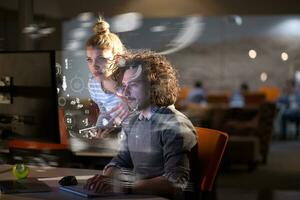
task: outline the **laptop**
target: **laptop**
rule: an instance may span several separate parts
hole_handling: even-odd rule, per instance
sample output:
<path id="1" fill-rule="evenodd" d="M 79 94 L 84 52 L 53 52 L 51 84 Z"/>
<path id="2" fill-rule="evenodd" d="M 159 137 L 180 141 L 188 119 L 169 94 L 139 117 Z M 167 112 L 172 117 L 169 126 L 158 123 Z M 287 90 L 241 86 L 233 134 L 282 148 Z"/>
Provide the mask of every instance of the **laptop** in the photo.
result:
<path id="1" fill-rule="evenodd" d="M 61 190 L 72 193 L 78 195 L 82 197 L 88 198 L 99 197 L 103 197 L 112 196 L 121 195 L 122 193 L 104 192 L 98 193 L 91 191 L 87 190 L 83 188 L 84 184 L 81 184 L 81 183 L 77 185 L 67 186 L 61 186 L 59 187 L 60 189 Z"/>
<path id="2" fill-rule="evenodd" d="M 20 193 L 32 193 L 45 192 L 49 192 L 51 191 L 51 187 L 50 187 L 45 183 L 36 179 L 37 178 L 26 178 L 28 179 L 14 180 L 1 180 L 0 183 L 0 189 L 1 193 L 5 194 Z"/>

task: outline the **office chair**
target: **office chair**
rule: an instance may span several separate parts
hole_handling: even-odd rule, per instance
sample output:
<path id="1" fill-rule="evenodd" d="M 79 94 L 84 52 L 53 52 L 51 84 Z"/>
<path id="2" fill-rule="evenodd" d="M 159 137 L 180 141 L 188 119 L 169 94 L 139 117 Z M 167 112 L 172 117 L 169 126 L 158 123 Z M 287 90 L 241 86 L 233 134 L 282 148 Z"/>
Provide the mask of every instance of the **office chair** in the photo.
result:
<path id="1" fill-rule="evenodd" d="M 202 199 L 207 199 L 207 196 L 212 194 L 214 183 L 222 158 L 224 152 L 228 141 L 228 134 L 217 130 L 205 128 L 196 127 L 197 134 L 198 138 L 198 158 L 201 165 L 200 179 L 199 183 L 199 187 L 201 194 Z"/>
<path id="2" fill-rule="evenodd" d="M 67 145 L 63 144 L 56 144 L 34 141 L 30 141 L 13 139 L 15 140 L 8 140 L 9 156 L 8 154 L 9 160 L 8 158 L 10 164 L 21 163 L 33 165 L 45 165 L 57 167 L 68 167 L 72 158 L 72 154 Z"/>
<path id="3" fill-rule="evenodd" d="M 9 163 L 13 164 L 20 162 L 27 164 L 44 164 L 56 166 L 68 167 L 69 163 L 72 159 L 72 154 L 69 148 L 68 141 L 68 135 L 64 120 L 64 111 L 60 106 L 58 111 L 59 117 L 59 125 L 60 139 L 60 143 L 52 143 L 36 141 L 32 140 L 12 139 L 8 141 L 8 145 L 9 153 L 8 157 Z"/>

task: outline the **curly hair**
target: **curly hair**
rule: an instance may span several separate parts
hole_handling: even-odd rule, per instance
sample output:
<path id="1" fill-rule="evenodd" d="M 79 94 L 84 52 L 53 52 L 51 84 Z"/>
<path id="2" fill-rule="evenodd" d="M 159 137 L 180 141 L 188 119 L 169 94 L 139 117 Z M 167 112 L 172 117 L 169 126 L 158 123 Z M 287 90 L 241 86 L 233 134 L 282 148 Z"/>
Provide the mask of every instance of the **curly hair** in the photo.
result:
<path id="1" fill-rule="evenodd" d="M 159 54 L 149 50 L 142 50 L 135 52 L 127 53 L 125 57 L 126 63 L 125 61 L 124 67 L 119 67 L 119 75 L 127 69 L 131 67 L 136 68 L 134 67 L 142 66 L 142 73 L 150 85 L 150 101 L 152 105 L 156 105 L 160 107 L 164 106 L 168 106 L 173 104 L 176 102 L 179 90 L 179 86 L 178 81 L 177 74 L 176 70 L 172 67 L 171 63 L 167 59 L 167 58 Z"/>

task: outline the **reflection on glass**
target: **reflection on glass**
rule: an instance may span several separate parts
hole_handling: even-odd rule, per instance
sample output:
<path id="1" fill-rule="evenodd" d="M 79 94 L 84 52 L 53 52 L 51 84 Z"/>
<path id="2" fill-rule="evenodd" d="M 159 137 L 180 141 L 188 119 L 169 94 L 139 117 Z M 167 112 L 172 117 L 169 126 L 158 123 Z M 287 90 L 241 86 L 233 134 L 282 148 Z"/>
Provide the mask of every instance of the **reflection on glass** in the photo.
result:
<path id="1" fill-rule="evenodd" d="M 118 87 L 115 92 L 116 96 L 118 96 L 124 103 L 127 107 L 130 113 L 134 113 L 137 112 L 138 108 L 138 104 L 136 100 L 130 99 L 129 100 L 128 96 L 124 95 L 124 92 L 125 88 L 123 87 Z M 127 87 L 129 87 L 128 85 Z"/>

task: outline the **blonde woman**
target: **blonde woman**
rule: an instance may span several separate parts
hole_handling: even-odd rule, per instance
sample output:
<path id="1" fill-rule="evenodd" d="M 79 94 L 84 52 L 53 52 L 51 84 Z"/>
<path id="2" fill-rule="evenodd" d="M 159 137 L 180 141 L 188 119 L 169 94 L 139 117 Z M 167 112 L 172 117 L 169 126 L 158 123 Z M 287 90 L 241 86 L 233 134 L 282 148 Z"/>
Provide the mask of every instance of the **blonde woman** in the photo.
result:
<path id="1" fill-rule="evenodd" d="M 100 112 L 96 123 L 96 127 L 98 127 L 98 137 L 102 137 L 111 131 L 107 129 L 101 131 L 101 127 L 105 126 L 112 121 L 116 121 L 111 119 L 111 116 L 109 116 L 109 111 L 114 111 L 115 116 L 118 120 L 118 124 L 126 117 L 128 112 L 124 106 L 122 106 L 121 100 L 114 94 L 114 90 L 117 84 L 116 80 L 117 80 L 114 76 L 119 76 L 115 72 L 117 68 L 118 58 L 121 55 L 125 52 L 125 48 L 120 39 L 116 34 L 110 32 L 110 25 L 100 16 L 93 28 L 94 34 L 87 40 L 86 45 L 86 59 L 90 74 L 88 85 L 88 89 L 92 100 L 98 105 Z"/>

